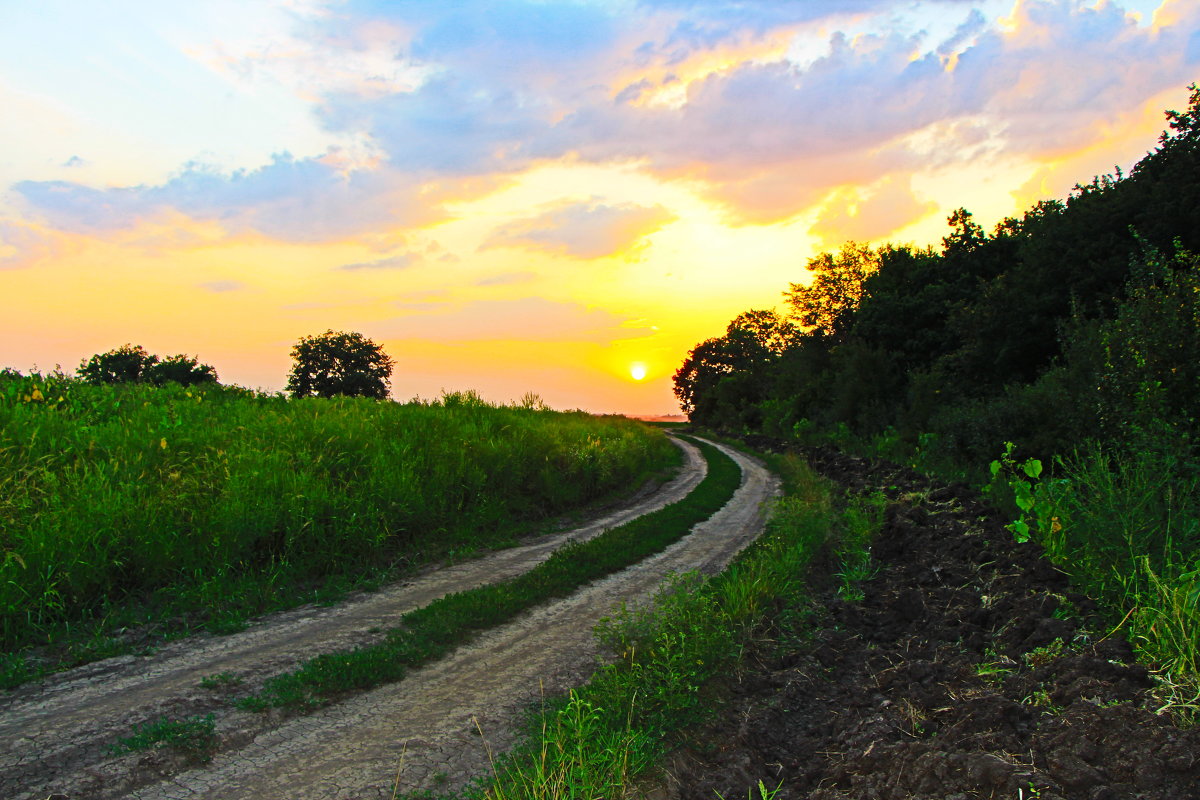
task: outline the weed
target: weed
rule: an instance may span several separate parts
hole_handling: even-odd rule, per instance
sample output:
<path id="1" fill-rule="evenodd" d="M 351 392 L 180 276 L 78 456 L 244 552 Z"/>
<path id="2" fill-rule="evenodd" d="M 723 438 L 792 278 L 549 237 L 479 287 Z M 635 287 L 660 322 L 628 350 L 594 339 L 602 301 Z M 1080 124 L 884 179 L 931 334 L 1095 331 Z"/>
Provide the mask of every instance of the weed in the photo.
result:
<path id="1" fill-rule="evenodd" d="M 1006 442 L 1004 452 L 999 459 L 992 461 L 989 467 L 992 481 L 988 488 L 993 490 L 998 480 L 1006 481 L 1013 501 L 1019 511 L 1018 518 L 1006 526 L 1020 544 L 1029 541 L 1035 528 L 1040 534 L 1042 541 L 1055 537 L 1062 531 L 1062 524 L 1056 512 L 1060 496 L 1069 486 L 1069 482 L 1063 479 L 1052 481 L 1039 481 L 1044 469 L 1040 459 L 1031 458 L 1019 464 L 1013 457 L 1015 446 L 1012 442 Z"/>
<path id="2" fill-rule="evenodd" d="M 1022 699 L 1020 703 L 1035 707 L 1042 708 L 1046 714 L 1056 715 L 1062 712 L 1062 707 L 1054 704 L 1048 692 L 1044 686 L 1038 686 L 1040 687 Z"/>
<path id="3" fill-rule="evenodd" d="M 924 710 L 907 698 L 902 698 L 896 706 L 905 722 L 908 734 L 914 737 L 924 736 L 926 732 L 925 724 L 930 720 Z"/>
<path id="4" fill-rule="evenodd" d="M 1193 462 L 1152 449 L 1131 453 L 1113 452 L 1094 446 L 1061 463 L 1064 476 L 1043 493 L 1053 502 L 1050 510 L 1033 507 L 1040 516 L 1036 531 L 1050 559 L 1069 570 L 1076 585 L 1100 603 L 1159 674 L 1172 676 L 1162 684 L 1163 704 L 1184 721 L 1195 717 L 1193 695 L 1200 695 L 1200 562 L 1195 555 L 1200 544 L 1200 489 Z"/>
<path id="5" fill-rule="evenodd" d="M 1027 653 L 1022 657 L 1025 664 L 1033 668 L 1043 666 L 1061 657 L 1064 651 L 1064 643 L 1061 638 L 1057 638 L 1049 644 L 1034 649 Z"/>
<path id="6" fill-rule="evenodd" d="M 1082 618 L 1079 610 L 1072 601 L 1062 595 L 1056 594 L 1050 595 L 1058 602 L 1052 614 L 1053 618 L 1063 620 L 1076 620 Z"/>
<path id="7" fill-rule="evenodd" d="M 835 554 L 841 568 L 834 573 L 839 581 L 837 594 L 849 603 L 860 603 L 865 598 L 861 585 L 877 572 L 871 561 L 870 550 L 871 540 L 882 525 L 883 511 L 887 504 L 887 499 L 882 493 L 878 492 L 868 496 L 852 498 L 843 514 L 839 539 Z"/>
<path id="8" fill-rule="evenodd" d="M 13 653 L 0 653 L 0 690 L 7 690 L 40 676 L 43 672 L 33 665 L 24 653 L 15 652 Z"/>
<path id="9" fill-rule="evenodd" d="M 747 794 L 748 800 L 773 800 L 779 792 L 783 785 L 782 781 L 773 789 L 768 789 L 763 781 L 759 780 L 755 786 L 747 790 Z M 725 800 L 724 796 L 719 792 L 714 792 L 720 800 Z"/>
<path id="10" fill-rule="evenodd" d="M 236 687 L 242 685 L 244 681 L 241 677 L 236 676 L 229 672 L 223 672 L 203 677 L 200 682 L 200 686 L 205 689 L 214 690 Z"/>
<path id="11" fill-rule="evenodd" d="M 161 747 L 170 748 L 185 754 L 191 759 L 202 762 L 209 761 L 217 746 L 214 717 L 211 713 L 205 717 L 195 716 L 180 720 L 165 718 L 135 726 L 132 735 L 120 740 L 109 748 L 110 755 L 118 755 Z"/>
<path id="12" fill-rule="evenodd" d="M 998 655 L 993 648 L 988 648 L 984 654 L 984 661 L 976 666 L 976 675 L 990 682 L 997 683 L 1002 682 L 1004 678 L 1011 674 L 1016 666 L 1016 662 L 1006 656 Z"/>
<path id="13" fill-rule="evenodd" d="M 1041 797 L 1041 790 L 1032 783 L 1028 783 L 1028 791 L 1022 788 L 1018 788 L 1018 800 L 1024 800 L 1024 798 L 1030 798 L 1034 800 Z"/>

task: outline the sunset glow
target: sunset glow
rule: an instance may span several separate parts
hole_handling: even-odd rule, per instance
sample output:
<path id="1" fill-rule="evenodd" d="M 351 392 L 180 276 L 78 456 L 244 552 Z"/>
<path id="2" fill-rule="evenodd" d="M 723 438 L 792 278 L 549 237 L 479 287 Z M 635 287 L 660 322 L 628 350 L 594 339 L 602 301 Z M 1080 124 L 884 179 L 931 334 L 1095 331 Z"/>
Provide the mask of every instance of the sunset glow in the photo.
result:
<path id="1" fill-rule="evenodd" d="M 985 227 L 1118 166 L 1125 170 L 1154 145 L 1165 109 L 1185 105 L 1188 83 L 1200 79 L 1200 4 L 1190 0 L 984 0 L 964 2 L 701 0 L 375 3 L 368 0 L 172 3 L 126 0 L 100 5 L 52 0 L 10 5 L 0 14 L 0 268 L 0 367 L 73 370 L 85 357 L 131 342 L 159 354 L 190 353 L 216 368 L 223 382 L 280 391 L 297 338 L 329 329 L 360 331 L 394 357 L 393 397 L 401 400 L 472 388 L 491 401 L 510 401 L 534 391 L 553 407 L 636 414 L 676 414 L 670 378 L 688 351 L 748 308 L 783 308 L 781 294 L 813 255 L 849 240 L 938 244 L 951 211 L 965 205 Z"/>

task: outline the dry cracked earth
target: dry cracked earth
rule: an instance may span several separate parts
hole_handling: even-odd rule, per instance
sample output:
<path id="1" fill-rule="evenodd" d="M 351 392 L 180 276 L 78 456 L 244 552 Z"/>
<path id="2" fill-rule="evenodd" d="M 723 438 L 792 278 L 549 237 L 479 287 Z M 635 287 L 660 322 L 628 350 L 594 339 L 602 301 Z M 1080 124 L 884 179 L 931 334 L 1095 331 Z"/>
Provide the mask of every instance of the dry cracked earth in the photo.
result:
<path id="1" fill-rule="evenodd" d="M 569 539 L 584 539 L 682 498 L 704 477 L 704 460 L 693 446 L 682 443 L 686 463 L 677 477 L 648 496 L 579 528 L 425 574 L 331 608 L 303 608 L 262 619 L 240 634 L 179 640 L 149 656 L 126 656 L 90 664 L 7 693 L 0 700 L 0 797 L 12 800 L 200 799 L 231 800 L 390 798 L 397 792 L 455 789 L 489 770 L 489 753 L 510 747 L 521 716 L 541 695 L 562 692 L 588 678 L 600 655 L 591 633 L 594 624 L 621 602 L 646 602 L 670 571 L 717 571 L 762 530 L 764 502 L 779 491 L 777 481 L 758 461 L 724 447 L 743 470 L 742 484 L 728 505 L 679 542 L 658 555 L 524 615 L 402 680 L 302 715 L 238 711 L 230 702 L 232 695 L 259 689 L 264 680 L 316 655 L 374 641 L 402 614 L 448 593 L 511 577 L 530 569 Z M 109 749 L 135 725 L 166 716 L 176 719 L 212 713 L 216 721 L 217 750 L 206 764 L 165 748 L 113 757 Z M 205 689 L 201 678 L 225 673 L 237 684 Z"/>

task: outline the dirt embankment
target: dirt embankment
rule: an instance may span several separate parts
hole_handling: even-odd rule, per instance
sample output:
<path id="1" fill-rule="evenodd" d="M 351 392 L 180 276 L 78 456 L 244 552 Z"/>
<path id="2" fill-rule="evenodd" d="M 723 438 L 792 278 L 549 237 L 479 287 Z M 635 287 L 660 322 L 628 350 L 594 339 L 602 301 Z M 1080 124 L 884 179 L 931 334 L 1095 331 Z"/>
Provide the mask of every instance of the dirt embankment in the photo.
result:
<path id="1" fill-rule="evenodd" d="M 256 798 L 391 798 L 394 789 L 451 788 L 488 769 L 488 756 L 478 728 L 494 749 L 509 745 L 517 718 L 540 692 L 563 691 L 587 678 L 598 656 L 590 628 L 619 602 L 645 600 L 669 571 L 718 569 L 762 530 L 762 502 L 777 491 L 776 480 L 754 460 L 728 450 L 743 469 L 743 484 L 727 507 L 663 553 L 523 616 L 394 684 L 354 696 L 301 717 L 241 712 L 231 707 L 225 694 L 257 689 L 264 679 L 317 654 L 373 641 L 401 614 L 445 594 L 513 576 L 532 568 L 568 539 L 585 539 L 683 497 L 704 477 L 703 460 L 695 448 L 685 444 L 686 466 L 680 476 L 651 496 L 578 529 L 430 573 L 334 608 L 306 608 L 269 618 L 234 636 L 179 641 L 150 657 L 124 657 L 94 664 L 8 694 L 0 702 L 0 797 L 21 800 L 59 798 Z M 162 750 L 112 757 L 106 749 L 138 723 L 166 715 L 175 718 L 215 713 L 219 749 L 209 764 L 189 764 L 186 757 Z M 226 672 L 240 683 L 231 689 L 202 689 L 200 678 Z"/>
<path id="2" fill-rule="evenodd" d="M 1017 545 L 999 517 L 965 486 L 933 483 L 905 469 L 820 449 L 808 453 L 813 466 L 852 491 L 883 490 L 891 500 L 884 528 L 872 551 L 879 573 L 864 585 L 865 601 L 845 604 L 829 586 L 817 599 L 816 640 L 784 647 L 768 643 L 732 691 L 731 706 L 674 761 L 659 795 L 675 798 L 741 797 L 761 779 L 769 790 L 781 785 L 777 798 L 905 800 L 916 798 L 1039 798 L 1043 800 L 1194 800 L 1200 797 L 1200 729 L 1179 730 L 1159 710 L 1147 669 L 1135 662 L 1130 644 L 1095 615 L 1094 603 L 1071 590 L 1067 578 L 1043 559 L 1034 544 Z"/>

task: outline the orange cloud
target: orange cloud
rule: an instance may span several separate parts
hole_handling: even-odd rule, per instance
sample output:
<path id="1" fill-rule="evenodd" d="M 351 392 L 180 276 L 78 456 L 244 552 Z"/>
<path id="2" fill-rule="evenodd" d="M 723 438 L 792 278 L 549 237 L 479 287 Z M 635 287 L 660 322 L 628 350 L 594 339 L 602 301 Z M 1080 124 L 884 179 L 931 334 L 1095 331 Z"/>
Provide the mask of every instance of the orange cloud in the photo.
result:
<path id="1" fill-rule="evenodd" d="M 930 201 L 919 201 L 912 191 L 910 179 L 906 177 L 888 176 L 874 185 L 865 187 L 849 186 L 836 189 L 826 200 L 809 232 L 821 238 L 825 246 L 834 246 L 848 240 L 872 242 L 883 240 L 890 234 L 922 219 L 938 209 L 938 205 Z"/>
<path id="2" fill-rule="evenodd" d="M 536 216 L 503 226 L 485 243 L 485 247 L 523 246 L 584 259 L 596 259 L 632 250 L 648 236 L 675 219 L 675 215 L 660 205 L 644 206 L 632 203 L 606 204 L 594 201 L 559 204 Z"/>

